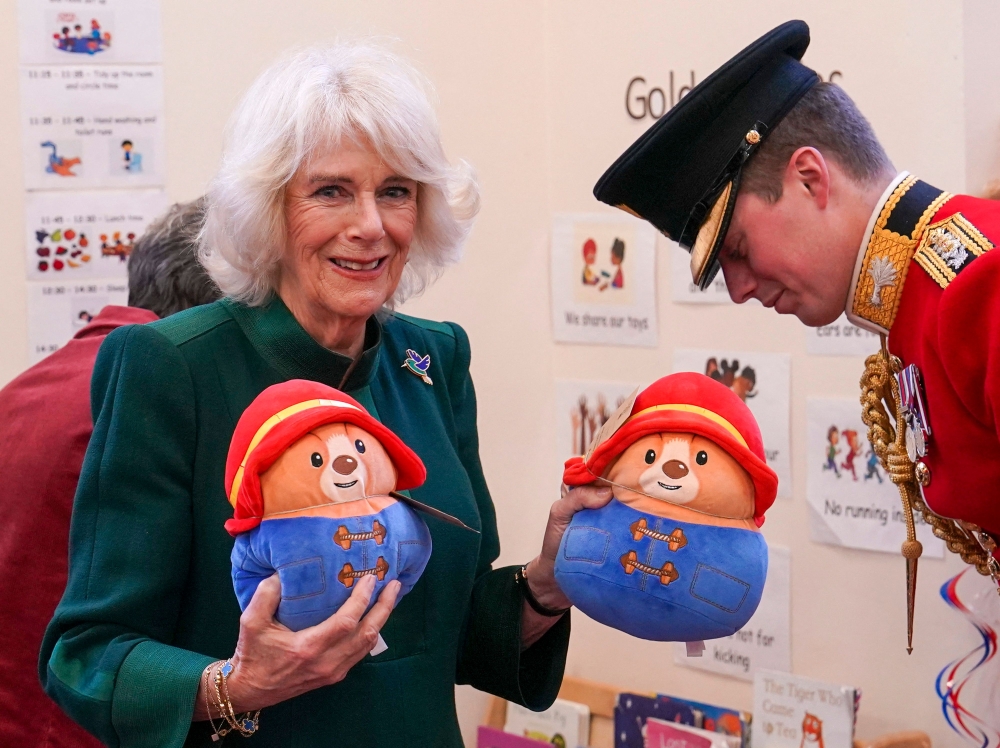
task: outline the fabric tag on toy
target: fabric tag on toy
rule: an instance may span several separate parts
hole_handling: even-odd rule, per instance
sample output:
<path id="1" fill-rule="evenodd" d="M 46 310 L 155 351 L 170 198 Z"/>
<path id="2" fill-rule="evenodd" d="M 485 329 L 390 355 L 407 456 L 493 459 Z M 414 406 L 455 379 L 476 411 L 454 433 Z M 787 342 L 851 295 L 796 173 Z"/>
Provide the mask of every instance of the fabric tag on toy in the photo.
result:
<path id="1" fill-rule="evenodd" d="M 638 387 L 621 404 L 597 432 L 587 450 L 584 461 L 588 461 L 598 446 L 611 438 L 614 434 L 629 419 L 634 404 L 642 387 Z"/>
<path id="2" fill-rule="evenodd" d="M 686 651 L 687 657 L 701 657 L 706 648 L 705 642 L 701 639 L 696 641 L 690 641 L 686 642 Z"/>
<path id="3" fill-rule="evenodd" d="M 388 647 L 381 634 L 379 634 L 377 641 L 374 647 L 370 652 L 370 656 L 376 656 L 382 653 L 388 649 Z"/>

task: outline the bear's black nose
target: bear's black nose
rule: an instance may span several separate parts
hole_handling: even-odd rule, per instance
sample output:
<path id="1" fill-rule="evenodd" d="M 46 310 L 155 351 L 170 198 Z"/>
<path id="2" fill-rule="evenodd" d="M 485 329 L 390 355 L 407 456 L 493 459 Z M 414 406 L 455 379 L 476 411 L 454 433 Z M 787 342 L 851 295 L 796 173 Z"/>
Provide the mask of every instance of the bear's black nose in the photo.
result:
<path id="1" fill-rule="evenodd" d="M 349 475 L 357 469 L 358 463 L 356 459 L 348 455 L 340 455 L 334 459 L 332 466 L 335 471 L 342 475 Z"/>
<path id="2" fill-rule="evenodd" d="M 669 460 L 663 464 L 662 469 L 665 475 L 672 479 L 678 479 L 682 478 L 688 474 L 689 470 L 685 463 L 678 460 Z"/>

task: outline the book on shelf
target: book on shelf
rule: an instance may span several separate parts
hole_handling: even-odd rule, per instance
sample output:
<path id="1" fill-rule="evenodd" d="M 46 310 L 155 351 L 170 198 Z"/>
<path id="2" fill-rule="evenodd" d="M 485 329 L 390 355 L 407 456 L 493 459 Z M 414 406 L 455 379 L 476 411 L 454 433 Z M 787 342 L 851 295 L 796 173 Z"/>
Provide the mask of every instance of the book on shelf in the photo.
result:
<path id="1" fill-rule="evenodd" d="M 658 698 L 664 701 L 682 704 L 690 708 L 696 715 L 695 726 L 709 731 L 739 737 L 744 746 L 748 746 L 750 726 L 753 716 L 748 712 L 663 694 L 659 694 Z"/>
<path id="2" fill-rule="evenodd" d="M 508 702 L 506 720 L 504 728 L 505 732 L 542 741 L 563 748 L 576 748 L 589 745 L 590 711 L 586 705 L 557 698 L 551 707 L 541 712 L 534 712 L 522 706 Z"/>
<path id="3" fill-rule="evenodd" d="M 654 718 L 647 720 L 645 731 L 645 743 L 644 748 L 741 748 L 741 738 L 709 730 L 702 729 L 678 723 L 667 722 Z"/>
<path id="4" fill-rule="evenodd" d="M 614 711 L 615 748 L 644 748 L 643 731 L 648 719 L 655 718 L 667 722 L 679 723 L 694 726 L 699 726 L 698 716 L 689 706 L 674 702 L 667 702 L 655 696 L 644 695 L 624 692 L 618 694 Z"/>
<path id="5" fill-rule="evenodd" d="M 486 726 L 479 726 L 477 733 L 477 748 L 551 748 L 551 744 L 546 742 L 527 738 Z"/>
<path id="6" fill-rule="evenodd" d="M 852 748 L 855 719 L 860 696 L 860 689 L 820 681 L 780 672 L 760 669 L 756 672 L 754 682 L 753 748 Z"/>

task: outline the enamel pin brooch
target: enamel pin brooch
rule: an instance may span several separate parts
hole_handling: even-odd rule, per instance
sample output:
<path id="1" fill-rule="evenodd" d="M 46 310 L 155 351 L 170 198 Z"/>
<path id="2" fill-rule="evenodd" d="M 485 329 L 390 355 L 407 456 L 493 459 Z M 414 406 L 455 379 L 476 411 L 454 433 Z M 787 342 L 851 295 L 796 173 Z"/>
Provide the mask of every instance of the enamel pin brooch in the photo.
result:
<path id="1" fill-rule="evenodd" d="M 402 367 L 419 377 L 428 385 L 434 385 L 427 373 L 431 363 L 429 354 L 422 356 L 411 349 L 406 349 L 407 358 L 403 363 Z"/>

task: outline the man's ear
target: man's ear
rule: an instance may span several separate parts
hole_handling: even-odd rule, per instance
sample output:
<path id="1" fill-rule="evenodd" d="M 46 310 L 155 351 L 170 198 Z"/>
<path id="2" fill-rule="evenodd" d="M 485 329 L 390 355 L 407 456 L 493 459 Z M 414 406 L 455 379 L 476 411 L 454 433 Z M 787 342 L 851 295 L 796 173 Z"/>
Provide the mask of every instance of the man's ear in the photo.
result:
<path id="1" fill-rule="evenodd" d="M 795 191 L 816 202 L 816 207 L 822 210 L 827 206 L 830 190 L 830 174 L 827 162 L 818 149 L 808 146 L 804 146 L 796 150 L 789 159 L 784 177 L 783 192 Z"/>

